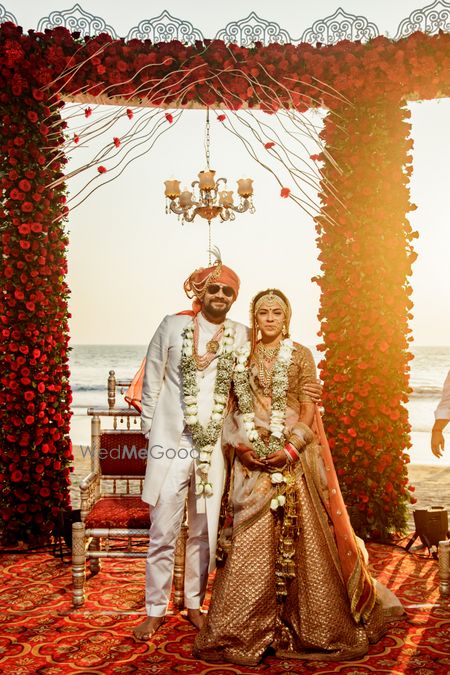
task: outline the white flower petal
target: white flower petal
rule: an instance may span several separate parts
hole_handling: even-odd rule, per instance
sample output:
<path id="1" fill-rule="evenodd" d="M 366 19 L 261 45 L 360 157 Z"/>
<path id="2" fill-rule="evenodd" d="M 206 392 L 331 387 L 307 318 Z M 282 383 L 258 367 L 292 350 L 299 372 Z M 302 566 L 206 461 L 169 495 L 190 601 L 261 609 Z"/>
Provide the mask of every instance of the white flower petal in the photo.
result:
<path id="1" fill-rule="evenodd" d="M 271 480 L 272 484 L 279 484 L 285 481 L 285 480 L 282 473 L 280 472 L 276 472 L 271 474 Z"/>
<path id="2" fill-rule="evenodd" d="M 195 425 L 198 421 L 198 417 L 197 415 L 194 415 L 190 416 L 186 416 L 185 419 L 186 424 L 190 426 L 193 425 Z"/>
<path id="3" fill-rule="evenodd" d="M 270 506 L 271 510 L 275 511 L 278 509 L 279 503 L 278 505 L 278 500 L 277 498 L 273 498 L 270 503 Z"/>

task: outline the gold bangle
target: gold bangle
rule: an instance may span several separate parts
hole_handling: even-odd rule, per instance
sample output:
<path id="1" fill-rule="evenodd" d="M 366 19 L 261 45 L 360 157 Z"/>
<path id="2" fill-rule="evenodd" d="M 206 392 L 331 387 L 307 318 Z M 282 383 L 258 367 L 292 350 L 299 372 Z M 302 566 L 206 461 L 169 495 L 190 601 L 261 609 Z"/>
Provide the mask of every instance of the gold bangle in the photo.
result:
<path id="1" fill-rule="evenodd" d="M 288 437 L 287 442 L 290 443 L 299 451 L 304 448 L 306 444 L 304 440 L 295 434 L 290 434 L 292 435 Z"/>
<path id="2" fill-rule="evenodd" d="M 304 432 L 309 433 L 311 434 L 312 432 L 311 428 L 306 424 L 302 422 L 298 422 L 294 425 L 292 430 L 295 435 L 295 430 L 300 430 Z"/>

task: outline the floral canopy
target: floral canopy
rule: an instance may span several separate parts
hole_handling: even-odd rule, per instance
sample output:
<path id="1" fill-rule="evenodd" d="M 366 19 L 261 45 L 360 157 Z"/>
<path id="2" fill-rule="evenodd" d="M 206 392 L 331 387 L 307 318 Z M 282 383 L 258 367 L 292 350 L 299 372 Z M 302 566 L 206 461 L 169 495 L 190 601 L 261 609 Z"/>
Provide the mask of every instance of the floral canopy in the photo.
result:
<path id="1" fill-rule="evenodd" d="M 65 122 L 60 117 L 65 100 L 163 107 L 259 108 L 271 115 L 286 107 L 301 112 L 315 106 L 328 109 L 321 135 L 327 151 L 315 157 L 321 168 L 321 209 L 315 220 L 322 273 L 316 280 L 321 290 L 321 375 L 324 382 L 325 423 L 344 494 L 358 532 L 377 538 L 405 527 L 406 503 L 411 499 L 406 470 L 410 426 L 405 406 L 409 392 L 411 289 L 408 280 L 415 255 L 412 243 L 416 236 L 406 216 L 415 206 L 409 202 L 409 183 L 412 167 L 408 100 L 450 96 L 450 35 L 416 33 L 397 41 L 377 36 L 366 43 L 343 41 L 335 45 L 294 44 L 241 47 L 218 40 L 202 40 L 188 46 L 176 41 L 154 44 L 147 40 L 114 38 L 107 34 L 84 38 L 63 28 L 25 33 L 11 22 L 0 25 L 0 148 L 2 277 L 0 283 L 0 423 L 1 519 L 9 540 L 46 538 L 69 501 L 71 446 L 69 437 L 71 397 L 68 364 L 68 289 L 65 279 L 68 238 L 63 227 L 68 215 L 64 177 Z"/>

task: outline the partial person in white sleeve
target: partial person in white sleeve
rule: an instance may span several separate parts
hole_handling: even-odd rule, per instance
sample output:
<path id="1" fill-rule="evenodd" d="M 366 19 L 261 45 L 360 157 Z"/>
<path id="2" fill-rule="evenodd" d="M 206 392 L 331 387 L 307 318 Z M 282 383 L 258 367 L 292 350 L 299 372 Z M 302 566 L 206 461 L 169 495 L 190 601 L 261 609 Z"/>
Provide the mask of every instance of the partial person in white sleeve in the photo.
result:
<path id="1" fill-rule="evenodd" d="M 201 610 L 206 588 L 208 572 L 214 569 L 218 522 L 225 477 L 224 458 L 221 445 L 223 418 L 227 407 L 236 351 L 248 340 L 248 329 L 243 325 L 227 319 L 227 314 L 238 295 L 240 280 L 234 271 L 223 265 L 219 257 L 217 262 L 209 268 L 195 270 L 184 284 L 185 293 L 193 300 L 193 310 L 165 317 L 151 341 L 147 353 L 142 394 L 142 430 L 148 438 L 148 458 L 142 498 L 150 507 L 150 539 L 146 569 L 146 619 L 134 628 L 134 636 L 141 641 L 149 639 L 164 621 L 170 594 L 173 573 L 175 546 L 181 528 L 186 498 L 188 514 L 188 535 L 186 548 L 185 603 L 189 620 L 199 629 L 205 620 Z M 320 386 L 312 384 L 312 395 L 320 393 Z"/>
<path id="2" fill-rule="evenodd" d="M 432 429 L 431 444 L 431 448 L 434 455 L 439 458 L 441 458 L 444 450 L 445 442 L 443 432 L 444 429 L 450 421 L 450 369 L 443 385 L 443 390 L 441 399 L 435 411 L 435 421 Z"/>

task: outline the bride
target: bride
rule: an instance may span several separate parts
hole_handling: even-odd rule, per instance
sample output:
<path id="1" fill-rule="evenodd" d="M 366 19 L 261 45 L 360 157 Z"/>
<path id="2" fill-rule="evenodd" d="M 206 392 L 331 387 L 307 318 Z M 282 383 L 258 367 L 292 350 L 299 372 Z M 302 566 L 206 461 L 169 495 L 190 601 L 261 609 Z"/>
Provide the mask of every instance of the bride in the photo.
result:
<path id="1" fill-rule="evenodd" d="M 360 657 L 367 652 L 369 643 L 377 641 L 385 631 L 387 621 L 404 612 L 393 594 L 372 579 L 367 568 L 364 545 L 354 535 L 342 497 L 318 410 L 302 387 L 316 378 L 312 352 L 288 338 L 292 307 L 285 295 L 276 288 L 257 293 L 251 305 L 252 339 L 238 354 L 234 378 L 235 403 L 224 424 L 224 442 L 230 450 L 230 475 L 224 498 L 219 548 L 222 564 L 216 574 L 208 617 L 195 642 L 194 655 L 206 661 L 225 661 L 246 665 L 256 665 L 270 646 L 278 656 L 304 659 L 339 660 Z"/>

